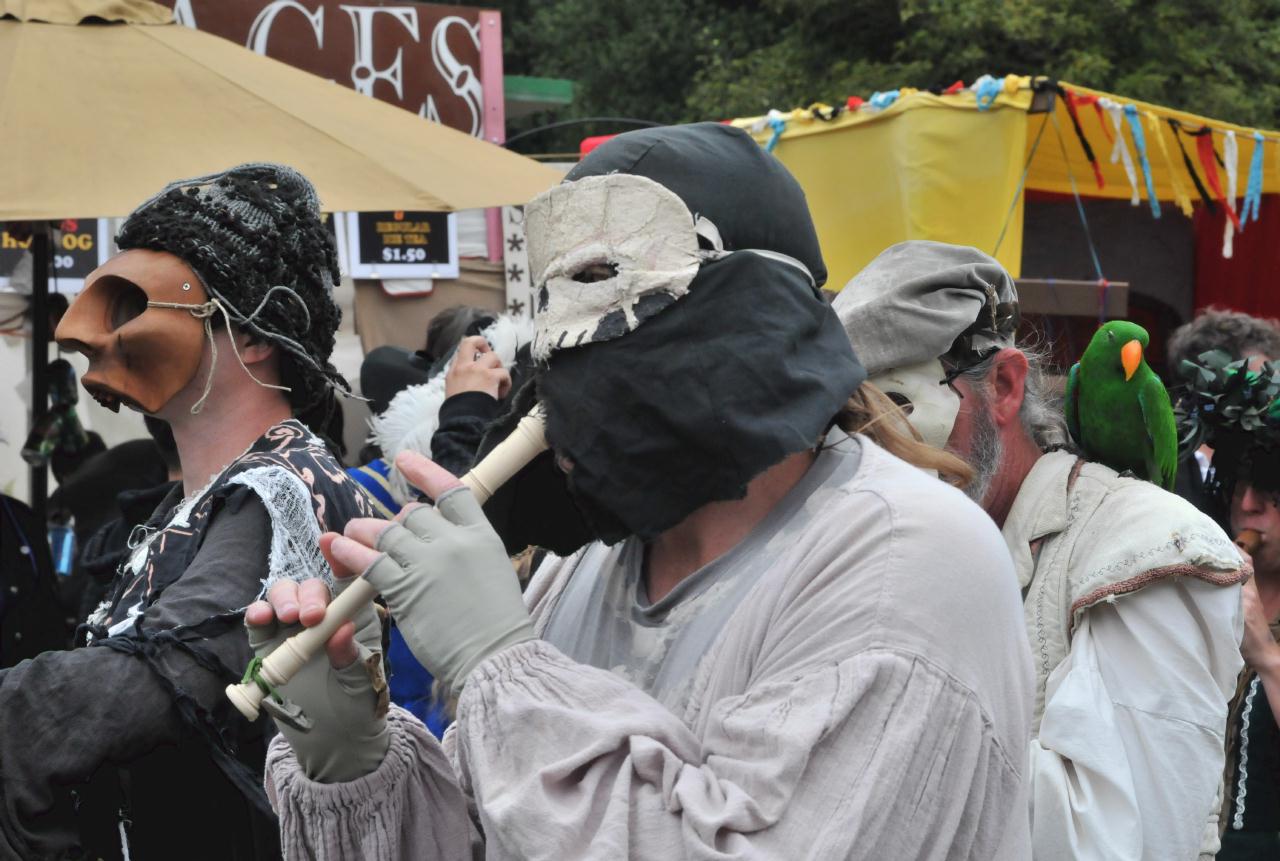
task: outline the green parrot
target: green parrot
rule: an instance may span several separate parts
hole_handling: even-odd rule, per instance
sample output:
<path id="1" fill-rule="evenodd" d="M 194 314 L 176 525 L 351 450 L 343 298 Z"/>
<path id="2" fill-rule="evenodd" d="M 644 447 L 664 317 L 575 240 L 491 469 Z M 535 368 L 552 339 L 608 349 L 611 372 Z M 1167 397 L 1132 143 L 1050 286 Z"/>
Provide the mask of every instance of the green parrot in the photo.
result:
<path id="1" fill-rule="evenodd" d="M 1065 416 L 1071 435 L 1088 457 L 1122 472 L 1130 471 L 1168 490 L 1173 490 L 1177 461 L 1177 433 L 1175 419 L 1167 389 L 1145 361 L 1143 352 L 1150 339 L 1144 327 L 1128 321 L 1109 321 L 1099 328 L 1081 358 L 1069 371 L 1065 399 Z"/>

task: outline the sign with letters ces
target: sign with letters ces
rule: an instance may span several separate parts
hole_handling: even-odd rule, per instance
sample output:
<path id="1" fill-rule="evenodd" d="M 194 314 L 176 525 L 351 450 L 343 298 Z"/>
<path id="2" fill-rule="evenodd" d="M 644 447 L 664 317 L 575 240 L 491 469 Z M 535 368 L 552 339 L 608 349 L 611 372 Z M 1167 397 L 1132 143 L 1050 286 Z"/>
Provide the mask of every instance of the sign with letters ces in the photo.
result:
<path id="1" fill-rule="evenodd" d="M 322 0 L 162 0 L 173 9 L 178 23 L 234 41 L 264 56 L 268 56 L 477 137 L 483 133 L 483 94 L 480 77 L 480 8 L 401 2 Z"/>
<path id="2" fill-rule="evenodd" d="M 264 56 L 268 56 L 477 137 L 484 137 L 485 124 L 481 69 L 480 8 L 377 0 L 344 3 L 339 0 L 162 0 L 174 10 L 176 22 L 235 41 Z M 348 270 L 353 277 L 408 278 L 457 278 L 456 228 L 441 213 L 355 213 L 345 220 Z M 379 234 L 361 233 L 368 224 L 403 228 L 405 224 L 436 225 L 429 244 L 424 235 L 389 231 Z M 390 245 L 383 240 L 399 236 L 404 242 Z"/>

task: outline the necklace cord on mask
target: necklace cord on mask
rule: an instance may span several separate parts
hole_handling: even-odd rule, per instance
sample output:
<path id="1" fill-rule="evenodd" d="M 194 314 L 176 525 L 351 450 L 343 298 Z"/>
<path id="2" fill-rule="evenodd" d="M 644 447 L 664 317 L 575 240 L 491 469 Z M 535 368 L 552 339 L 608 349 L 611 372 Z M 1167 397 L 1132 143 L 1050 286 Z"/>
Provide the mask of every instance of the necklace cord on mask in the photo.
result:
<path id="1" fill-rule="evenodd" d="M 205 332 L 211 348 L 211 366 L 200 398 L 191 408 L 191 415 L 200 414 L 211 391 L 214 372 L 217 363 L 218 351 L 213 334 L 212 318 L 215 313 L 221 312 L 233 353 L 241 367 L 254 382 L 263 387 L 290 393 L 292 389 L 288 386 L 266 383 L 256 377 L 248 368 L 237 346 L 229 315 L 220 300 L 216 296 L 203 303 L 148 302 L 147 307 L 188 311 L 193 317 L 203 320 Z M 277 285 L 269 289 L 255 310 L 243 320 L 242 324 L 251 323 L 265 307 L 274 291 L 282 291 L 294 298 L 302 309 L 306 320 L 306 326 L 310 327 L 310 315 L 305 303 L 297 293 L 287 286 Z"/>

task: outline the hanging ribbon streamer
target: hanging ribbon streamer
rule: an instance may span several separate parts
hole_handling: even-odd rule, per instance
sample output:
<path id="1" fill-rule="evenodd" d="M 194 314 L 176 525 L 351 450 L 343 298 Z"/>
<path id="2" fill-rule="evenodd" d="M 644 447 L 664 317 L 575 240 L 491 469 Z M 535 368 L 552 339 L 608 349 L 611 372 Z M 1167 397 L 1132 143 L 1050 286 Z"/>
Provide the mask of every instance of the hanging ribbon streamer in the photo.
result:
<path id="1" fill-rule="evenodd" d="M 772 128 L 772 133 L 765 146 L 766 151 L 772 153 L 786 128 L 786 121 L 781 113 L 775 109 L 769 111 L 766 120 L 767 124 Z"/>
<path id="2" fill-rule="evenodd" d="M 1223 155 L 1227 174 L 1227 182 L 1225 199 L 1229 212 L 1237 206 L 1238 165 L 1238 146 L 1234 130 L 1228 130 L 1224 137 Z M 1237 219 L 1234 224 L 1230 220 L 1224 223 L 1223 245 L 1222 254 L 1224 258 L 1231 258 L 1233 254 L 1233 240 L 1235 231 L 1242 229 L 1242 223 Z"/>
<path id="3" fill-rule="evenodd" d="M 1129 124 L 1142 171 L 1147 194 L 1153 217 L 1160 218 L 1161 214 L 1160 204 L 1156 193 L 1143 132 L 1136 107 L 1131 104 L 1124 106 L 1123 112 Z"/>
<path id="4" fill-rule="evenodd" d="M 1124 139 L 1123 130 L 1122 108 L 1119 104 L 1108 99 L 1100 99 L 1099 103 L 1106 111 L 1114 127 L 1115 133 L 1114 143 L 1110 158 L 1112 164 L 1122 161 L 1125 172 L 1131 187 L 1131 206 L 1137 206 L 1141 203 L 1135 168 L 1127 145 Z"/>
<path id="5" fill-rule="evenodd" d="M 1105 183 L 1098 160 L 1084 132 L 1078 117 L 1077 102 L 1079 97 L 1074 93 L 1059 86 L 1057 91 L 1064 101 L 1075 132 L 1085 156 L 1093 170 L 1098 189 L 1105 189 Z"/>
<path id="6" fill-rule="evenodd" d="M 1182 155 L 1185 167 L 1191 178 L 1196 189 L 1209 212 L 1216 213 L 1216 207 L 1213 200 L 1196 171 L 1183 143 L 1181 136 L 1182 131 L 1180 121 L 1169 117 L 1167 121 L 1174 133 L 1175 140 Z"/>
<path id="7" fill-rule="evenodd" d="M 1264 138 L 1259 132 L 1255 131 L 1252 136 L 1254 144 L 1250 165 L 1242 212 L 1242 224 L 1247 224 L 1250 220 L 1257 221 L 1259 217 L 1263 183 L 1264 163 Z"/>
<path id="8" fill-rule="evenodd" d="M 1107 119 L 1099 96 L 1075 94 L 1075 100 L 1078 105 L 1092 105 L 1098 118 L 1098 121 L 1103 133 L 1108 142 L 1114 144 L 1114 139 L 1108 127 Z"/>
<path id="9" fill-rule="evenodd" d="M 1174 165 L 1169 153 L 1158 118 L 1152 111 L 1146 111 L 1144 115 L 1151 137 L 1155 139 L 1161 152 L 1166 171 L 1167 171 L 1177 204 L 1184 216 L 1190 218 L 1194 211 L 1191 201 Z"/>
<path id="10" fill-rule="evenodd" d="M 994 78 L 990 75 L 983 75 L 971 86 L 975 94 L 977 106 L 981 112 L 990 109 L 998 95 L 1003 91 L 1003 81 Z"/>
<path id="11" fill-rule="evenodd" d="M 1218 175 L 1215 163 L 1217 155 L 1213 145 L 1211 129 L 1207 125 L 1198 132 L 1192 133 L 1196 138 L 1197 152 L 1202 166 L 1205 172 L 1205 178 L 1216 199 L 1225 206 L 1229 221 L 1238 228 L 1239 224 L 1238 217 L 1230 201 L 1227 200 Z"/>
<path id="12" fill-rule="evenodd" d="M 899 98 L 900 90 L 892 90 L 883 92 L 875 92 L 869 100 L 870 107 L 877 110 L 883 110 L 889 107 Z"/>

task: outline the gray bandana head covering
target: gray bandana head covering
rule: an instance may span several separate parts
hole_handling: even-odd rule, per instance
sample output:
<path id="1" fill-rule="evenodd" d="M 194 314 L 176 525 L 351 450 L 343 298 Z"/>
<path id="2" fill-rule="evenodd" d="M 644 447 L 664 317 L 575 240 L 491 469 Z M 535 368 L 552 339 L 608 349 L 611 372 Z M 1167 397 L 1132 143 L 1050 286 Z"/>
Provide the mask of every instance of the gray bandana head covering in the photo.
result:
<path id="1" fill-rule="evenodd" d="M 832 304 L 869 375 L 940 358 L 957 349 L 962 366 L 998 348 L 1013 346 L 1018 321 L 1017 294 L 1012 278 L 995 259 L 975 248 L 931 241 L 914 240 L 900 243 L 885 250 L 846 285 Z"/>

